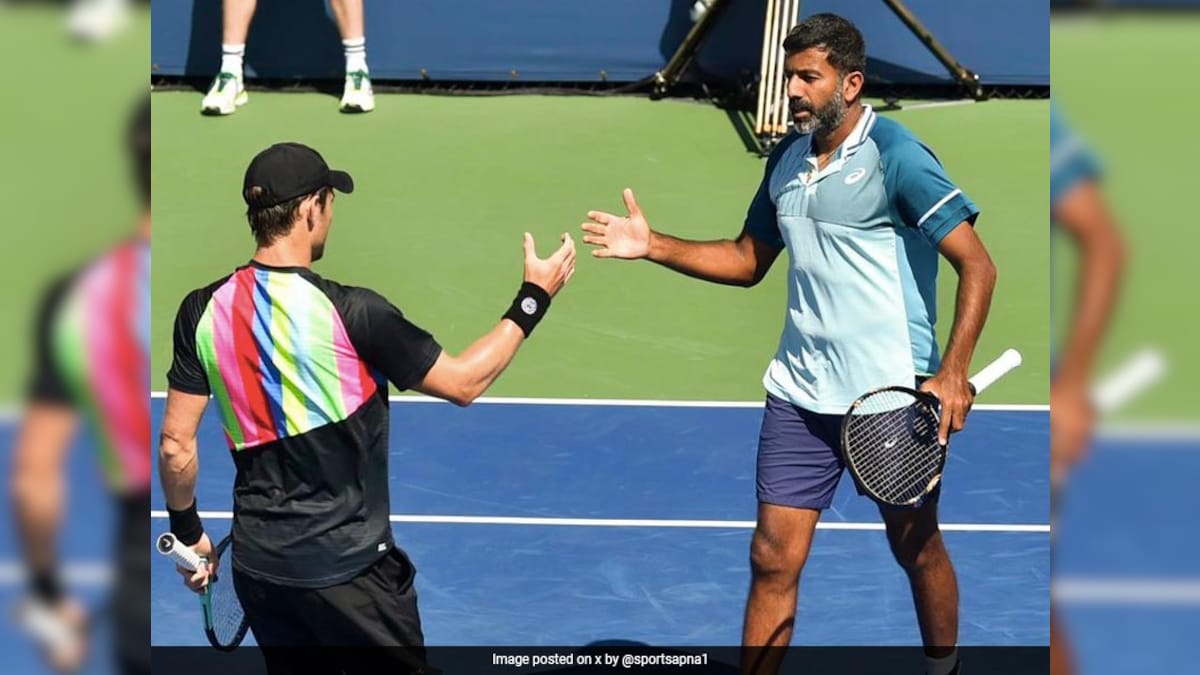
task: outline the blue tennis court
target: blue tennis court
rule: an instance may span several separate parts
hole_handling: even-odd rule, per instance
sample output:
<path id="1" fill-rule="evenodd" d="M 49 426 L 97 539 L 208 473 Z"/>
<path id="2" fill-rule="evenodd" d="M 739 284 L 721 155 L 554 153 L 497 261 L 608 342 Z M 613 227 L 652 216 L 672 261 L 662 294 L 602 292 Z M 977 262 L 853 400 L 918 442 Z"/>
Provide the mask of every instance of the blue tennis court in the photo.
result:
<path id="1" fill-rule="evenodd" d="M 1200 633 L 1200 546 L 1195 519 L 1200 510 L 1200 493 L 1195 490 L 1196 477 L 1200 475 L 1200 437 L 1193 430 L 1155 436 L 1144 432 L 1105 439 L 1076 473 L 1059 517 L 1055 567 L 1055 593 L 1082 672 L 1091 675 L 1116 675 L 1134 672 L 1185 672 L 1193 668 L 1200 651 L 1194 638 Z"/>
<path id="2" fill-rule="evenodd" d="M 596 405 L 592 402 L 492 402 L 466 408 L 412 400 L 392 403 L 391 498 L 396 539 L 418 566 L 417 584 L 426 636 L 430 645 L 580 645 L 603 640 L 627 640 L 673 646 L 738 645 L 748 579 L 748 547 L 755 510 L 754 461 L 761 406 Z M 977 410 L 952 448 L 942 512 L 961 587 L 963 645 L 1045 645 L 1048 641 L 1049 574 L 1047 412 Z M 893 563 L 873 503 L 856 495 L 847 477 L 817 536 L 802 584 L 796 643 L 825 645 L 920 644 L 909 591 L 901 570 Z M 204 644 L 196 598 L 184 589 L 172 565 L 164 559 L 153 564 L 153 645 Z M 200 431 L 201 463 L 197 491 L 201 511 L 229 512 L 233 470 L 214 410 L 210 408 Z M 157 494 L 153 532 L 167 529 L 161 494 Z M 229 519 L 208 517 L 205 525 L 216 534 L 228 532 Z M 162 400 L 155 400 L 153 420 L 161 419 Z"/>

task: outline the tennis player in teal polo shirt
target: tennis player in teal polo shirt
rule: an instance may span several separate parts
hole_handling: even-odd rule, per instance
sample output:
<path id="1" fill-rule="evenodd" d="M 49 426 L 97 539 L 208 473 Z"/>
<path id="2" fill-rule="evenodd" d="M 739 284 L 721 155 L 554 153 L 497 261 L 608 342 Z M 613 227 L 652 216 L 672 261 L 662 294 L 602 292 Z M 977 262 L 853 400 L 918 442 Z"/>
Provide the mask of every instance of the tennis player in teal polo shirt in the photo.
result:
<path id="1" fill-rule="evenodd" d="M 795 27 L 785 40 L 787 89 L 795 128 L 773 151 L 738 238 L 707 242 L 684 241 L 652 230 L 629 189 L 625 191 L 627 218 L 593 210 L 583 227 L 597 257 L 650 260 L 687 275 L 722 284 L 753 286 L 760 281 L 783 249 L 789 252 L 788 302 L 780 344 L 763 377 L 767 398 L 757 459 L 758 518 L 751 549 L 752 579 L 743 634 L 745 673 L 777 673 L 782 649 L 791 639 L 799 579 L 821 511 L 829 507 L 844 467 L 837 438 L 842 416 L 855 398 L 873 387 L 919 384 L 940 398 L 943 409 L 942 439 L 962 428 L 973 400 L 967 380 L 970 361 L 988 314 L 996 273 L 988 252 L 973 229 L 979 210 L 948 176 L 933 152 L 895 121 L 881 118 L 860 101 L 866 63 L 864 39 L 851 23 L 833 14 L 817 14 Z M 882 510 L 891 548 L 910 581 L 930 675 L 959 673 L 957 652 L 958 596 L 954 569 L 939 533 L 936 495 L 917 510 Z M 936 293 L 939 253 L 955 267 L 959 277 L 956 312 L 945 353 L 938 351 Z"/>
<path id="2" fill-rule="evenodd" d="M 1126 255 L 1125 244 L 1116 219 L 1105 199 L 1101 185 L 1103 174 L 1099 160 L 1087 142 L 1072 129 L 1056 104 L 1052 102 L 1050 117 L 1050 200 L 1052 225 L 1068 237 L 1078 256 L 1074 282 L 1076 288 L 1061 348 L 1052 340 L 1051 421 L 1051 468 L 1052 538 L 1057 532 L 1057 513 L 1069 473 L 1086 455 L 1095 421 L 1089 388 L 1097 355 L 1108 330 L 1122 285 Z M 1060 620 L 1052 604 L 1050 641 L 1051 675 L 1070 675 L 1076 672 L 1073 656 Z"/>

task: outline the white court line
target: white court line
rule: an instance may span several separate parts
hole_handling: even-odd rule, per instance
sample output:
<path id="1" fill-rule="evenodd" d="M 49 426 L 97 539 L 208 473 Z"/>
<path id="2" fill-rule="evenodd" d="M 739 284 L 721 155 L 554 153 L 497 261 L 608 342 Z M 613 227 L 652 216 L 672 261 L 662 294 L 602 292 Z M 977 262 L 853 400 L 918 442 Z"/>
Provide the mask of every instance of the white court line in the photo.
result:
<path id="1" fill-rule="evenodd" d="M 1068 578 L 1056 578 L 1052 583 L 1052 597 L 1056 600 L 1078 605 L 1116 605 L 1135 606 L 1166 605 L 1200 607 L 1200 579 L 1133 579 L 1111 578 Z"/>
<path id="2" fill-rule="evenodd" d="M 901 102 L 901 109 L 894 112 L 902 112 L 906 110 L 914 110 L 936 108 L 956 106 L 967 105 L 976 103 L 975 99 L 959 99 L 961 100 L 936 101 L 906 105 Z"/>
<path id="3" fill-rule="evenodd" d="M 73 562 L 64 565 L 61 573 L 64 580 L 70 585 L 96 586 L 110 583 L 112 579 L 112 569 L 110 563 L 100 562 Z M 0 586 L 10 586 L 26 583 L 27 575 L 25 564 L 18 561 L 4 560 L 0 562 Z"/>
<path id="4" fill-rule="evenodd" d="M 1193 422 L 1165 421 L 1161 422 L 1147 422 L 1143 421 L 1101 425 L 1097 435 L 1106 440 L 1129 441 L 1133 442 L 1150 443 L 1164 441 L 1195 441 L 1200 440 L 1200 424 Z"/>
<path id="5" fill-rule="evenodd" d="M 509 525 L 608 527 L 693 528 L 751 529 L 755 526 L 755 521 L 737 520 L 681 520 L 659 519 L 610 519 L 529 517 L 429 515 L 390 515 L 389 520 L 394 523 L 474 524 Z M 942 531 L 986 532 L 1050 533 L 1050 526 L 1039 524 L 978 524 L 974 523 L 954 524 L 941 524 Z M 883 523 L 822 522 L 817 524 L 817 529 L 836 530 L 860 530 L 883 531 Z M 226 520 L 232 519 L 232 511 L 207 511 L 198 513 L 203 518 Z M 151 518 L 167 518 L 167 511 L 151 510 Z"/>
<path id="6" fill-rule="evenodd" d="M 565 398 L 514 397 L 483 397 L 476 400 L 475 404 L 512 405 L 604 406 L 655 407 L 698 408 L 764 408 L 764 401 L 661 400 L 647 399 Z M 973 406 L 974 410 L 1010 411 L 1023 412 L 1049 412 L 1049 404 L 980 404 Z M 441 399 L 419 395 L 391 395 L 388 400 L 393 403 L 428 403 L 449 404 Z M 162 399 L 166 397 L 166 391 L 151 391 L 151 399 Z"/>

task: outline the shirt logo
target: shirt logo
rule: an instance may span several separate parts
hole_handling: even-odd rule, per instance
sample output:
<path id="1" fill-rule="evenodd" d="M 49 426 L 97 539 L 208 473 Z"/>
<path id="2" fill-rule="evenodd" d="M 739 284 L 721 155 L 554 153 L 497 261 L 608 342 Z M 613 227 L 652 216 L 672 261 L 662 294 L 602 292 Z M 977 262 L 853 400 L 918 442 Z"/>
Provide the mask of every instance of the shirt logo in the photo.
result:
<path id="1" fill-rule="evenodd" d="M 844 181 L 846 185 L 851 185 L 856 183 L 862 179 L 866 175 L 867 171 L 865 168 L 859 168 L 848 174 Z"/>
<path id="2" fill-rule="evenodd" d="M 387 550 L 388 546 L 386 543 L 382 543 L 378 545 L 377 550 L 379 552 L 383 552 Z"/>
<path id="3" fill-rule="evenodd" d="M 520 306 L 521 306 L 522 311 L 528 315 L 532 315 L 537 311 L 538 305 L 536 300 L 532 297 L 528 297 L 523 299 Z"/>

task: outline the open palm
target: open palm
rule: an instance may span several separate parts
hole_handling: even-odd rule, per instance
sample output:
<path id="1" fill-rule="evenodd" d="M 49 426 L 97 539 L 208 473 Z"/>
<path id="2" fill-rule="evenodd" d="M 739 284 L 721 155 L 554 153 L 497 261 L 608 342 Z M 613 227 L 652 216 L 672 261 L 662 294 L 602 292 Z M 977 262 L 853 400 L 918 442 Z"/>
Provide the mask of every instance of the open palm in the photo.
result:
<path id="1" fill-rule="evenodd" d="M 594 257 L 607 258 L 632 259 L 646 258 L 649 254 L 651 230 L 634 197 L 632 190 L 627 188 L 622 193 L 629 215 L 625 217 L 598 211 L 589 211 L 586 216 L 591 220 L 580 227 L 588 234 L 582 238 L 585 243 L 596 247 L 593 251 Z"/>

